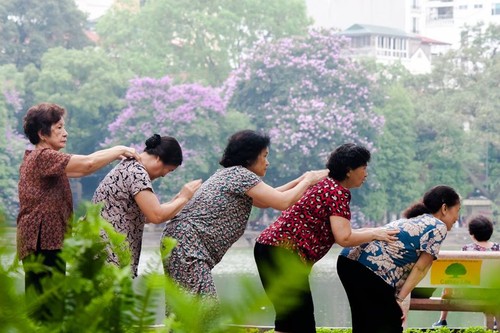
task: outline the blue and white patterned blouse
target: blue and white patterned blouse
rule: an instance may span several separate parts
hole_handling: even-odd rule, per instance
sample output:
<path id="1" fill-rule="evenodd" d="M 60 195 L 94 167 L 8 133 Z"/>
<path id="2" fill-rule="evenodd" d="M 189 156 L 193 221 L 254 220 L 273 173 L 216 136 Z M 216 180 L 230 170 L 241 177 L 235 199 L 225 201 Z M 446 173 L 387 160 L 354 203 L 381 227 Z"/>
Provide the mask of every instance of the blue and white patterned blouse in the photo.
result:
<path id="1" fill-rule="evenodd" d="M 428 253 L 436 258 L 442 243 L 447 235 L 447 226 L 441 221 L 428 213 L 420 216 L 409 219 L 403 219 L 397 220 L 386 225 L 387 228 L 401 230 L 397 235 L 398 240 L 393 242 L 374 241 L 354 247 L 344 248 L 340 255 L 359 262 L 371 270 L 377 275 L 381 277 L 385 282 L 397 289 L 401 288 L 417 260 L 422 252 Z"/>

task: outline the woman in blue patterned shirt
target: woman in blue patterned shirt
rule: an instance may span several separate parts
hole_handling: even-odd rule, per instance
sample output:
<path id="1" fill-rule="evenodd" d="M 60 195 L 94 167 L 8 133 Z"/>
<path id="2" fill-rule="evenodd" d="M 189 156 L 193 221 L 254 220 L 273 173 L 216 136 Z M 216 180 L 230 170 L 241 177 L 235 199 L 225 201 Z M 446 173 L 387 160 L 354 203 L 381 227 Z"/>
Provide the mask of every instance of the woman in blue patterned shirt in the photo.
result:
<path id="1" fill-rule="evenodd" d="M 410 218 L 403 218 L 387 224 L 387 228 L 399 230 L 398 241 L 390 242 L 373 241 L 359 246 L 344 249 L 338 259 L 337 266 L 338 274 L 347 294 L 351 310 L 353 333 L 390 333 L 403 331 L 404 312 L 401 303 L 426 274 L 432 263 L 436 258 L 442 243 L 451 228 L 458 218 L 460 207 L 460 198 L 454 189 L 448 186 L 440 185 L 432 188 L 424 196 L 422 202 L 414 205 L 410 210 L 418 210 L 426 214 Z"/>

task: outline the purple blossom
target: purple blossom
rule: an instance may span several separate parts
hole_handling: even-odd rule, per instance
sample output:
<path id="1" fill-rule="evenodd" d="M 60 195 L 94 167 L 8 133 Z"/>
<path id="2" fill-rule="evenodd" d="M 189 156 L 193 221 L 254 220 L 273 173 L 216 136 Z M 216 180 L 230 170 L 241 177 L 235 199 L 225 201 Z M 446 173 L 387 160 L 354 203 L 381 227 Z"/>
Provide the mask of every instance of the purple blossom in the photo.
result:
<path id="1" fill-rule="evenodd" d="M 371 95 L 374 78 L 359 64 L 346 56 L 347 40 L 328 30 L 311 30 L 306 37 L 288 38 L 273 41 L 259 42 L 240 67 L 231 73 L 223 88 L 224 98 L 231 106 L 249 116 L 259 129 L 267 131 L 272 139 L 274 149 L 284 154 L 298 152 L 302 156 L 325 156 L 335 145 L 347 142 L 355 142 L 365 145 L 369 148 L 373 147 L 372 139 L 381 129 L 384 120 L 374 112 Z"/>

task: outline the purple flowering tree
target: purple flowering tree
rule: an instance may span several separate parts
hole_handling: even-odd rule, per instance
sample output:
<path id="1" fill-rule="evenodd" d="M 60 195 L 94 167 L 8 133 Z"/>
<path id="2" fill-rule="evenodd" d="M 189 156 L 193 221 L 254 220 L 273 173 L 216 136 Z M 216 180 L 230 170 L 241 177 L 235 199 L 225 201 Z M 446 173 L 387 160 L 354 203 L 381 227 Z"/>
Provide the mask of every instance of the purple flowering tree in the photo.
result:
<path id="1" fill-rule="evenodd" d="M 281 181 L 312 168 L 323 167 L 328 155 L 336 146 L 348 142 L 355 142 L 373 149 L 373 140 L 383 125 L 383 118 L 374 113 L 371 96 L 374 79 L 361 65 L 348 56 L 347 41 L 330 30 L 311 30 L 306 37 L 286 38 L 273 41 L 263 41 L 257 44 L 239 69 L 235 70 L 225 84 L 226 96 L 229 106 L 249 116 L 258 129 L 268 133 L 272 140 L 272 147 L 277 156 L 271 156 L 271 177 Z"/>
<path id="2" fill-rule="evenodd" d="M 217 168 L 223 147 L 225 136 L 224 130 L 226 105 L 220 95 L 220 90 L 196 84 L 186 84 L 176 85 L 169 76 L 160 79 L 148 78 L 138 78 L 131 81 L 125 98 L 127 105 L 108 127 L 110 135 L 106 140 L 105 144 L 122 144 L 133 145 L 142 150 L 146 139 L 155 133 L 172 136 L 179 141 L 183 149 L 184 163 L 176 172 L 168 177 L 169 190 L 178 190 L 183 182 L 199 177 L 206 178 Z"/>

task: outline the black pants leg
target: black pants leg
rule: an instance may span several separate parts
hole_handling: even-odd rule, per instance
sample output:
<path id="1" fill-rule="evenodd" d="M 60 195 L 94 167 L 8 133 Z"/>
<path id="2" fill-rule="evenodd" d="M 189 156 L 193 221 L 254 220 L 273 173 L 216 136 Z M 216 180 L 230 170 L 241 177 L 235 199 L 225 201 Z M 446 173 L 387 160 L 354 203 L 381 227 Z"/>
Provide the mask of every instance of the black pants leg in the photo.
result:
<path id="1" fill-rule="evenodd" d="M 57 284 L 61 282 L 65 274 L 65 262 L 59 257 L 61 250 L 38 250 L 38 251 L 26 257 L 23 261 L 23 266 L 25 273 L 25 290 L 26 300 L 33 318 L 38 321 L 61 321 L 64 313 L 64 298 L 58 288 Z"/>
<path id="2" fill-rule="evenodd" d="M 339 255 L 337 263 L 337 270 L 341 281 L 347 294 L 351 310 L 353 333 L 400 333 L 403 331 L 401 318 L 402 312 L 395 298 L 395 288 L 389 285 L 382 279 L 365 266 L 356 261 L 347 258 Z"/>
<path id="3" fill-rule="evenodd" d="M 312 266 L 304 263 L 300 258 L 298 254 L 283 248 L 256 243 L 254 250 L 254 254 L 260 278 L 267 295 L 273 304 L 276 313 L 275 326 L 275 331 L 294 333 L 315 333 L 314 307 L 309 282 L 309 276 Z"/>

